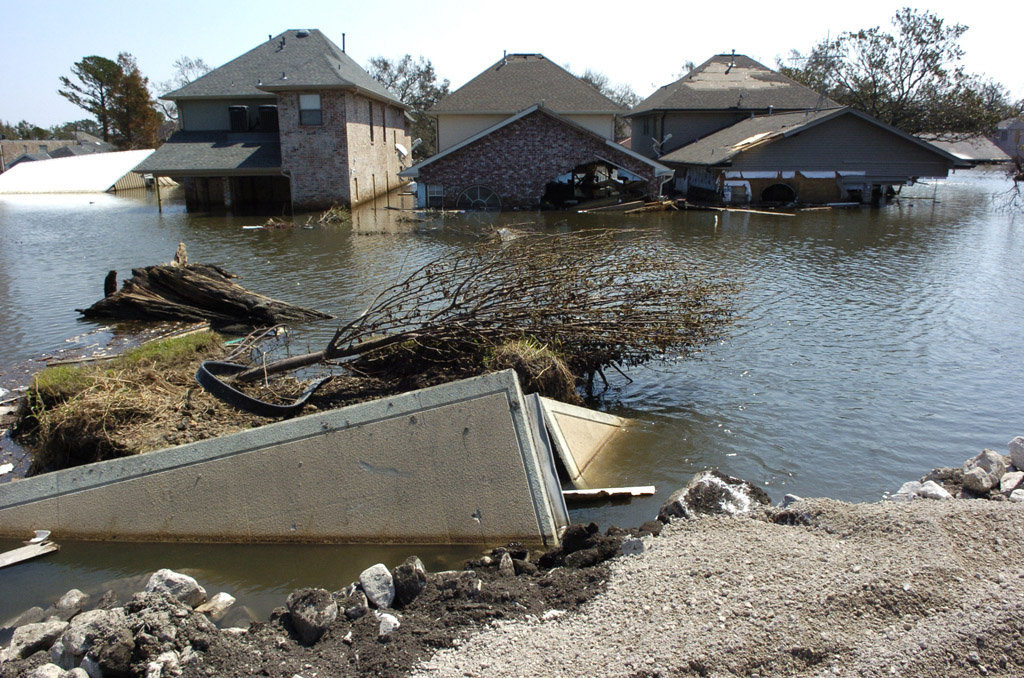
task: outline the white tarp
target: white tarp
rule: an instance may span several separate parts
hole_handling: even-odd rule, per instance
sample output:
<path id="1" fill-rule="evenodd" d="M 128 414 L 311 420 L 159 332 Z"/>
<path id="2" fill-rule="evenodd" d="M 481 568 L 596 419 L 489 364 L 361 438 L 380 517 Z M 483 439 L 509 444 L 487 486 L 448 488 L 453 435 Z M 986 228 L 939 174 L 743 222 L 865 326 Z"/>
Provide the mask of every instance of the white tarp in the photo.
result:
<path id="1" fill-rule="evenodd" d="M 92 193 L 108 191 L 153 152 L 153 149 L 102 153 L 21 163 L 0 175 L 0 194 L 25 193 Z"/>

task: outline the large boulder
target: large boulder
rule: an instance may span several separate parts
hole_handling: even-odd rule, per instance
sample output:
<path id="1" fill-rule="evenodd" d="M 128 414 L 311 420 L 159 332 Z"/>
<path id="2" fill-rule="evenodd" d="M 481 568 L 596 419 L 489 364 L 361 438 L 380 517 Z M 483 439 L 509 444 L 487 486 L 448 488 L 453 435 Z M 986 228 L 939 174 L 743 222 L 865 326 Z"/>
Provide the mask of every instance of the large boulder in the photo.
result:
<path id="1" fill-rule="evenodd" d="M 26 678 L 63 678 L 65 671 L 58 666 L 51 663 L 46 663 L 24 674 Z"/>
<path id="2" fill-rule="evenodd" d="M 412 602 L 425 588 L 427 579 L 425 567 L 420 559 L 416 556 L 411 556 L 391 572 L 395 590 L 394 607 L 401 609 Z"/>
<path id="3" fill-rule="evenodd" d="M 659 511 L 658 519 L 666 523 L 677 517 L 691 517 L 697 514 L 725 514 L 736 515 L 748 512 L 756 504 L 769 505 L 771 500 L 763 490 L 744 480 L 726 475 L 716 470 L 709 470 L 697 474 L 686 486 L 672 494 Z"/>
<path id="4" fill-rule="evenodd" d="M 128 624 L 128 619 L 123 608 L 116 608 L 111 610 L 93 610 L 82 613 L 73 618 L 61 637 L 66 652 L 74 658 L 74 663 L 81 664 L 86 655 L 98 666 L 105 676 L 120 676 L 129 674 L 132 656 L 135 646 L 134 636 Z"/>
<path id="5" fill-rule="evenodd" d="M 331 593 L 321 588 L 307 588 L 294 591 L 287 598 L 286 605 L 290 614 L 292 626 L 301 643 L 311 645 L 318 641 L 338 616 L 338 606 Z"/>
<path id="6" fill-rule="evenodd" d="M 167 569 L 161 569 L 154 573 L 147 582 L 146 592 L 167 593 L 173 596 L 186 605 L 193 608 L 204 602 L 207 597 L 207 592 L 193 577 Z"/>
<path id="7" fill-rule="evenodd" d="M 1020 471 L 1024 471 L 1024 436 L 1017 436 L 1008 442 L 1008 450 L 1010 459 L 1013 466 Z"/>
<path id="8" fill-rule="evenodd" d="M 230 607 L 236 602 L 236 598 L 225 592 L 220 592 L 215 595 L 209 600 L 196 608 L 196 612 L 206 614 L 212 621 L 217 622 L 224 618 Z"/>
<path id="9" fill-rule="evenodd" d="M 385 565 L 378 563 L 364 570 L 359 576 L 359 583 L 370 603 L 381 609 L 392 607 L 396 592 L 393 578 L 390 571 Z"/>
<path id="10" fill-rule="evenodd" d="M 929 499 L 937 499 L 941 500 L 953 498 L 952 494 L 932 479 L 920 484 L 920 486 L 916 491 L 917 496 Z"/>
<path id="11" fill-rule="evenodd" d="M 56 620 L 50 620 L 42 622 L 29 624 L 19 627 L 14 631 L 9 648 L 5 655 L 7 659 L 25 658 L 40 650 L 47 649 L 60 637 L 69 626 L 67 622 Z"/>
<path id="12" fill-rule="evenodd" d="M 975 493 L 984 494 L 994 487 L 998 487 L 1002 477 L 1008 470 L 1009 460 L 1008 458 L 992 450 L 986 449 L 963 464 L 964 478 L 964 487 Z"/>

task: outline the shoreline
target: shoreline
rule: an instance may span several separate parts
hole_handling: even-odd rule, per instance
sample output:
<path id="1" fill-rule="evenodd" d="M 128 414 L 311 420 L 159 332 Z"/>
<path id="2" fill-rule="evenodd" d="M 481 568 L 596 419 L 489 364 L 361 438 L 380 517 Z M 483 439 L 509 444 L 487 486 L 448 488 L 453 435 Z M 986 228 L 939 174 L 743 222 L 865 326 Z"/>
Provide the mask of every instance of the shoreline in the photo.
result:
<path id="1" fill-rule="evenodd" d="M 418 596 L 396 609 L 363 604 L 359 587 L 321 593 L 320 608 L 336 608 L 314 641 L 297 621 L 302 597 L 316 596 L 298 591 L 265 622 L 255 622 L 247 629 L 216 629 L 204 614 L 150 592 L 125 603 L 133 645 L 126 673 L 106 671 L 103 675 L 303 675 L 549 675 L 554 661 L 560 675 L 901 675 L 1020 675 L 1024 662 L 1024 502 L 979 499 L 968 489 L 960 499 L 923 499 L 905 484 L 894 500 L 858 504 L 791 497 L 778 506 L 767 505 L 737 479 L 692 483 L 666 503 L 661 521 L 628 531 L 611 528 L 603 536 L 595 526 L 571 526 L 561 553 L 530 554 L 512 544 L 468 563 L 466 571 L 418 574 L 412 558 L 393 572 L 397 584 L 403 567 L 423 584 Z M 181 642 L 147 645 L 145 618 L 163 610 L 178 625 Z M 27 675 L 53 658 L 47 646 L 23 659 L 0 663 L 0 676 Z M 995 452 L 969 459 L 961 476 L 979 476 L 972 471 Z M 1010 447 L 1024 453 L 1024 439 L 1018 437 Z M 1017 473 L 1009 457 L 1002 475 Z M 393 619 L 400 625 L 381 636 Z M 946 468 L 944 483 L 956 482 Z"/>

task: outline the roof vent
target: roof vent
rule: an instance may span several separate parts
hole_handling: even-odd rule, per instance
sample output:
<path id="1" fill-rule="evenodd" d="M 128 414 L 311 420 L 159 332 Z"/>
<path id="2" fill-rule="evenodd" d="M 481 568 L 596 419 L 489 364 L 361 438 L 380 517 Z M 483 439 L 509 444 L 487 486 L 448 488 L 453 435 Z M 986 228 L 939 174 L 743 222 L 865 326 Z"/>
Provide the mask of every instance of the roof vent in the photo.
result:
<path id="1" fill-rule="evenodd" d="M 296 37 L 299 38 L 304 38 L 309 36 L 309 30 L 305 29 L 301 29 L 296 32 Z"/>

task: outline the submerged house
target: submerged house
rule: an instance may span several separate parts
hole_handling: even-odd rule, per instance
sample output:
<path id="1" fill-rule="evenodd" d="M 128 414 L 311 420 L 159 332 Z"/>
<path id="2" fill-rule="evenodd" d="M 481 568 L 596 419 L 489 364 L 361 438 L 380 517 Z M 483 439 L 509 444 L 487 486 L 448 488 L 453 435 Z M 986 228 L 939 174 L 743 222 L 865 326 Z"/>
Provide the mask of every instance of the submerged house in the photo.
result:
<path id="1" fill-rule="evenodd" d="M 185 187 L 186 205 L 189 211 L 221 210 L 279 212 L 286 209 L 307 210 L 365 202 L 396 188 L 409 145 L 406 114 L 407 108 L 319 30 L 288 30 L 164 97 L 177 105 L 181 128 L 135 171 L 174 178 Z"/>
<path id="2" fill-rule="evenodd" d="M 595 200 L 616 201 L 628 196 L 656 196 L 673 172 L 661 164 L 614 142 L 615 118 L 626 111 L 583 80 L 539 54 L 509 54 L 436 104 L 428 113 L 437 119 L 438 152 L 399 174 L 417 181 L 418 204 L 429 207 L 490 210 L 572 205 Z"/>
<path id="3" fill-rule="evenodd" d="M 1008 118 L 998 123 L 995 134 L 991 138 L 992 142 L 998 146 L 1011 159 L 1024 159 L 1024 114 L 1016 117 Z"/>
<path id="4" fill-rule="evenodd" d="M 878 202 L 893 194 L 894 188 L 924 177 L 945 177 L 952 168 L 970 165 L 946 151 L 850 108 L 839 106 L 829 99 L 745 56 L 725 53 L 709 60 L 681 79 L 658 90 L 630 112 L 633 148 L 675 170 L 674 191 L 694 199 L 723 202 L 727 204 L 778 203 Z"/>

